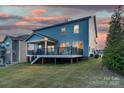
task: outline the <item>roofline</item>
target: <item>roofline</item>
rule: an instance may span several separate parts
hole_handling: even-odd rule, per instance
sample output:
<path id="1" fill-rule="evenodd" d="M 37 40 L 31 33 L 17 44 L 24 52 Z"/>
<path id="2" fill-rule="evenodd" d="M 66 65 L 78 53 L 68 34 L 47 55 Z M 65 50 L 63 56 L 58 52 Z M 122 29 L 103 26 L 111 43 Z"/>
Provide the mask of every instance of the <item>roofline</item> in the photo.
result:
<path id="1" fill-rule="evenodd" d="M 87 16 L 89 17 L 85 17 L 78 19 L 69 21 L 57 24 L 45 27 L 32 30 L 34 32 L 41 30 L 42 30 L 54 27 L 63 25 L 71 23 L 76 22 L 87 19 L 91 18 L 91 16 Z"/>
<path id="2" fill-rule="evenodd" d="M 30 40 L 30 36 L 31 37 L 34 35 L 40 36 L 41 38 L 41 36 L 50 38 L 57 42 L 59 42 L 57 40 L 53 38 L 46 35 L 41 34 L 37 33 L 33 33 L 25 40 L 26 42 L 29 38 Z"/>
<path id="3" fill-rule="evenodd" d="M 26 42 L 29 38 L 35 34 L 36 33 L 33 33 L 27 37 L 24 41 Z"/>
<path id="4" fill-rule="evenodd" d="M 8 35 L 7 34 L 2 42 L 3 44 L 4 42 L 7 38 L 11 38 L 12 37 Z"/>

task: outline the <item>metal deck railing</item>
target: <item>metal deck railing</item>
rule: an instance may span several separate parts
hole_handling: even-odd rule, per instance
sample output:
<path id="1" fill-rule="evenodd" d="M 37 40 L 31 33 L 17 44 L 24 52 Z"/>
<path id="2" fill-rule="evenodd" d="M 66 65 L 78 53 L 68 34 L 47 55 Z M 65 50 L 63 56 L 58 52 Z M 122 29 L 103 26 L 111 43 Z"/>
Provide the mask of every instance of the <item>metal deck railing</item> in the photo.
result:
<path id="1" fill-rule="evenodd" d="M 29 55 L 83 55 L 83 49 L 76 48 L 72 47 L 65 47 L 67 48 L 63 47 L 60 47 L 56 48 L 45 48 L 47 49 L 43 48 L 35 50 L 28 50 L 27 53 Z M 47 51 L 45 54 L 45 49 Z"/>

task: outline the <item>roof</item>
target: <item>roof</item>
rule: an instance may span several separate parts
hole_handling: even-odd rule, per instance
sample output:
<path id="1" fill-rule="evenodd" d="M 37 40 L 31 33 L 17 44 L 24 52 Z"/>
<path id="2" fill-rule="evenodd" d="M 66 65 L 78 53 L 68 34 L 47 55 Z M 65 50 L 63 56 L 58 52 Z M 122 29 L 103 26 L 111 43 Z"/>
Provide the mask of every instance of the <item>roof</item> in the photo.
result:
<path id="1" fill-rule="evenodd" d="M 27 38 L 25 40 L 26 42 L 29 38 L 30 40 L 30 36 L 31 38 L 34 34 L 42 38 L 42 37 L 46 37 L 50 40 L 57 42 L 59 41 L 54 38 L 46 35 L 43 35 L 38 33 L 34 33 L 32 34 Z"/>
<path id="2" fill-rule="evenodd" d="M 29 37 L 31 35 L 25 34 L 27 35 L 21 35 L 17 37 L 16 38 L 21 41 L 23 41 Z"/>
<path id="3" fill-rule="evenodd" d="M 85 20 L 91 18 L 91 16 L 87 16 L 89 17 L 85 17 L 78 19 L 69 21 L 57 24 L 45 27 L 37 29 L 32 30 L 34 31 L 37 31 L 46 29 L 54 27 L 63 25 L 76 22 L 83 20 Z"/>
<path id="4" fill-rule="evenodd" d="M 16 37 L 7 35 L 4 39 L 5 42 L 6 38 L 11 38 L 12 40 L 16 40 L 23 41 L 31 35 L 25 34 L 27 35 L 23 35 L 17 36 Z"/>

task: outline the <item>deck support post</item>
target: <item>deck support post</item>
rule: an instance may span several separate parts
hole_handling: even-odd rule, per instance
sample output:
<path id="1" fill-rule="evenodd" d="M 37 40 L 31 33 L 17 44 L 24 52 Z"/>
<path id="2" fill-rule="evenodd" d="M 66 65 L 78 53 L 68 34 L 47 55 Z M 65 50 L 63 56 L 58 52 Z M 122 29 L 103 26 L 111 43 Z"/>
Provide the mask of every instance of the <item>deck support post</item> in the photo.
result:
<path id="1" fill-rule="evenodd" d="M 78 62 L 78 58 L 76 58 L 76 62 Z"/>
<path id="2" fill-rule="evenodd" d="M 45 47 L 45 55 L 47 55 L 47 42 L 48 38 L 45 37 L 44 39 Z"/>
<path id="3" fill-rule="evenodd" d="M 54 61 L 56 65 L 56 57 L 54 60 Z"/>
<path id="4" fill-rule="evenodd" d="M 73 58 L 69 59 L 71 60 L 71 65 L 73 62 Z"/>
<path id="5" fill-rule="evenodd" d="M 44 64 L 44 61 L 42 57 L 42 64 Z"/>

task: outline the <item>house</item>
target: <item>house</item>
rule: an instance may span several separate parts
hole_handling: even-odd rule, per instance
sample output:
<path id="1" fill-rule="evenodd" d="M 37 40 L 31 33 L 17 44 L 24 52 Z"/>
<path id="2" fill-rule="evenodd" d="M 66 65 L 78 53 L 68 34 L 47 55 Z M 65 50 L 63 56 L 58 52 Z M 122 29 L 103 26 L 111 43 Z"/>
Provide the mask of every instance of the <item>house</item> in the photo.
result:
<path id="1" fill-rule="evenodd" d="M 89 16 L 87 17 L 86 17 L 74 20 L 67 21 L 63 23 L 61 23 L 46 27 L 33 30 L 33 34 L 26 39 L 26 43 L 27 49 L 26 55 L 28 58 L 33 57 L 32 64 L 36 62 L 40 59 L 40 61 L 44 62 L 44 59 L 54 58 L 56 64 L 56 60 L 60 58 L 65 59 L 69 57 L 72 64 L 74 58 L 78 58 L 85 57 L 87 58 L 90 57 L 91 53 L 92 55 L 95 53 L 96 47 L 97 30 L 96 23 L 96 17 L 94 16 Z"/>
<path id="2" fill-rule="evenodd" d="M 3 41 L 2 46 L 4 46 L 6 50 L 5 57 L 5 63 L 8 64 L 15 64 L 23 62 L 26 62 L 26 46 L 25 39 L 30 35 L 22 35 L 20 36 L 15 37 L 13 36 L 6 36 Z"/>
<path id="3" fill-rule="evenodd" d="M 4 47 L 2 46 L 1 45 L 1 41 L 0 43 L 0 67 L 3 66 L 5 66 L 5 51 L 6 51 Z"/>

